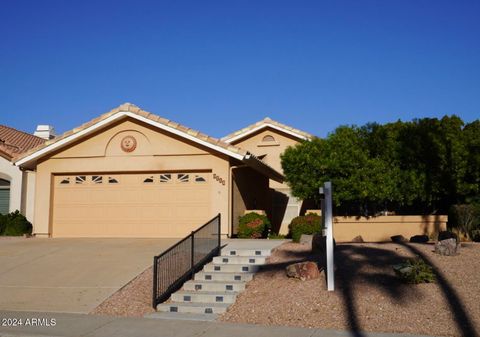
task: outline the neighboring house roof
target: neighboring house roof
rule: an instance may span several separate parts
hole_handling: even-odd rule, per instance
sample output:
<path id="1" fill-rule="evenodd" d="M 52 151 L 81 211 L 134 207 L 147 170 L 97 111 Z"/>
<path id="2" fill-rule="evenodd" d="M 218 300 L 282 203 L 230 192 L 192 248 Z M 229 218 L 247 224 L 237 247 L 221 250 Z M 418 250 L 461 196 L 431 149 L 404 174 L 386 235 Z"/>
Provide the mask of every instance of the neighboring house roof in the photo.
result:
<path id="1" fill-rule="evenodd" d="M 236 141 L 265 128 L 272 128 L 280 131 L 295 137 L 299 139 L 307 140 L 313 138 L 313 135 L 295 128 L 286 125 L 267 117 L 262 120 L 246 127 L 240 130 L 234 132 L 222 138 L 221 140 L 230 143 Z"/>
<path id="2" fill-rule="evenodd" d="M 26 165 L 65 146 L 66 146 L 84 136 L 92 133 L 101 128 L 125 117 L 129 117 L 154 126 L 224 154 L 241 161 L 271 178 L 278 181 L 283 181 L 283 175 L 272 168 L 251 153 L 247 151 L 182 125 L 143 110 L 133 104 L 125 103 L 109 112 L 59 136 L 40 145 L 20 155 L 15 158 L 15 164 L 19 166 Z"/>
<path id="3" fill-rule="evenodd" d="M 14 157 L 39 145 L 44 143 L 45 140 L 39 137 L 33 135 L 4 125 L 0 125 L 0 156 L 10 160 Z"/>

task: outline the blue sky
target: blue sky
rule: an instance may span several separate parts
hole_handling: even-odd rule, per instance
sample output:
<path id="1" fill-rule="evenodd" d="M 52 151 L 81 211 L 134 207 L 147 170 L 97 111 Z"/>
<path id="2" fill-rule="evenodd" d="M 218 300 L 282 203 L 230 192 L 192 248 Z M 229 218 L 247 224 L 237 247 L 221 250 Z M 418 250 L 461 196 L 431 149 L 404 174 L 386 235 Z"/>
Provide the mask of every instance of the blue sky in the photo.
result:
<path id="1" fill-rule="evenodd" d="M 230 1 L 39 1 L 1 0 L 0 5 L 0 123 L 32 132 L 38 123 L 53 124 L 58 131 L 66 131 L 125 102 L 132 102 L 149 111 L 218 137 L 268 116 L 323 137 L 340 124 L 362 124 L 373 121 L 382 122 L 456 114 L 467 122 L 480 117 L 480 1 L 403 0 L 355 1 L 248 0 Z"/>

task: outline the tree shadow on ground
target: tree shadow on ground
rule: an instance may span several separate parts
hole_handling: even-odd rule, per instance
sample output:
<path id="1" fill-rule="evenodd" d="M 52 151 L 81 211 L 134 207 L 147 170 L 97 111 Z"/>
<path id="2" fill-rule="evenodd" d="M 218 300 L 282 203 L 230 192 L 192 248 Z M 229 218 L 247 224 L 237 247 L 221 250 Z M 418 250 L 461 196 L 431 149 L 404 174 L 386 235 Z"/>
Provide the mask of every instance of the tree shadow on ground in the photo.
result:
<path id="1" fill-rule="evenodd" d="M 405 256 L 389 249 L 367 246 L 360 244 L 342 244 L 336 246 L 335 254 L 336 268 L 335 278 L 336 282 L 336 290 L 341 293 L 347 320 L 347 325 L 353 337 L 365 337 L 359 317 L 356 299 L 356 285 L 363 283 L 380 290 L 387 296 L 400 305 L 406 304 L 410 300 L 421 297 L 421 293 L 414 286 L 403 283 L 393 272 L 392 266 L 405 261 Z M 398 244 L 414 255 L 418 255 L 433 267 L 442 292 L 448 302 L 457 326 L 463 337 L 479 337 L 469 316 L 461 300 L 456 292 L 439 269 L 428 257 L 411 243 Z M 325 264 L 325 254 L 313 254 L 307 251 L 290 251 L 288 256 L 295 256 L 292 260 L 264 265 L 259 272 L 272 273 L 284 269 L 292 263 L 307 261 L 316 261 L 321 269 Z M 392 270 L 392 273 L 386 273 L 385 270 Z"/>
<path id="2" fill-rule="evenodd" d="M 454 317 L 458 329 L 464 337 L 478 337 L 479 335 L 475 328 L 470 316 L 464 308 L 465 307 L 462 301 L 456 291 L 439 268 L 419 249 L 414 245 L 406 243 L 398 243 L 407 249 L 412 253 L 422 258 L 425 262 L 433 267 L 437 282 L 438 283 Z"/>
<path id="3" fill-rule="evenodd" d="M 336 289 L 341 292 L 347 319 L 348 326 L 353 336 L 358 337 L 364 336 L 359 318 L 356 300 L 355 286 L 363 283 L 376 288 L 380 290 L 400 305 L 406 303 L 410 299 L 420 296 L 418 290 L 408 285 L 403 283 L 393 273 L 385 273 L 385 269 L 391 269 L 391 266 L 399 263 L 405 260 L 403 256 L 391 250 L 361 245 L 351 244 L 345 244 L 336 246 L 335 256 L 336 266 Z"/>

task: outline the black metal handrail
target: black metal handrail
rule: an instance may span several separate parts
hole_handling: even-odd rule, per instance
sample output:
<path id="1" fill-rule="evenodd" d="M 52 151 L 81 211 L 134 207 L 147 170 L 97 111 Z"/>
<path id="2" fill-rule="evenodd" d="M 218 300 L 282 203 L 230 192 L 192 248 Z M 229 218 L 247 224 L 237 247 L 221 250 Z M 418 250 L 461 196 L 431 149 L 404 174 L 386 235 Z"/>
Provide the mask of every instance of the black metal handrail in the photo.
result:
<path id="1" fill-rule="evenodd" d="M 152 304 L 154 308 L 160 303 L 168 299 L 172 293 L 176 291 L 202 267 L 215 256 L 219 254 L 220 250 L 221 214 L 218 215 L 169 248 L 164 252 L 158 256 L 154 256 L 153 267 L 153 295 Z"/>

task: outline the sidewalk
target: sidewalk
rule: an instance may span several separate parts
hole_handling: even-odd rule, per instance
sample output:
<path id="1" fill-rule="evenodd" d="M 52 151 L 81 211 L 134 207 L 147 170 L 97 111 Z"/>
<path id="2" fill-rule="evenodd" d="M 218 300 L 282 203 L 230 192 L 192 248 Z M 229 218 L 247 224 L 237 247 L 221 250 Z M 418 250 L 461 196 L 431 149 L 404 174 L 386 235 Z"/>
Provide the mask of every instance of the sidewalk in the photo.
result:
<path id="1" fill-rule="evenodd" d="M 415 335 L 397 334 L 366 333 L 358 334 L 329 330 L 299 328 L 222 323 L 218 322 L 183 321 L 141 318 L 132 318 L 97 316 L 81 314 L 47 313 L 0 311 L 0 337 L 18 336 L 31 337 L 127 337 L 195 337 L 203 336 L 214 337 L 331 337 L 388 337 L 413 336 Z M 55 326 L 32 326 L 32 319 L 44 319 L 42 323 L 55 319 Z M 23 326 L 12 327 L 4 326 L 12 323 L 6 319 L 22 320 Z M 25 326 L 26 322 L 30 326 Z"/>

